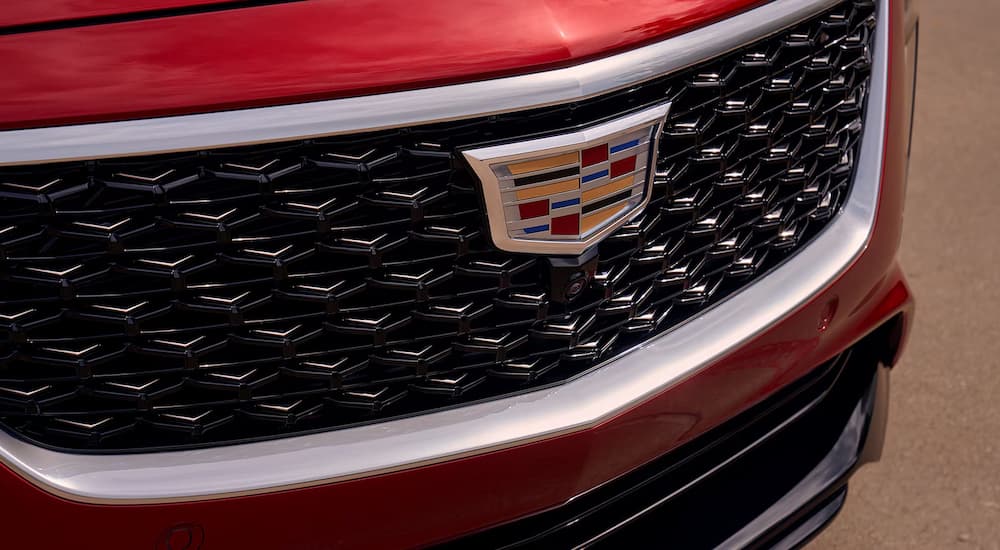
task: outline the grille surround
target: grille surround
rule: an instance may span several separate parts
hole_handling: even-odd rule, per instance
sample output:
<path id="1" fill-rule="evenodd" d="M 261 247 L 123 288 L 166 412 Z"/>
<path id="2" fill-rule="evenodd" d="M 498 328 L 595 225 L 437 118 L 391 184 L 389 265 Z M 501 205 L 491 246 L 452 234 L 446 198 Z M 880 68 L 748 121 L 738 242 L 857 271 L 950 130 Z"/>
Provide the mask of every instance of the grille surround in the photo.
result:
<path id="1" fill-rule="evenodd" d="M 626 97 L 633 98 L 634 100 L 633 104 L 637 105 L 641 105 L 642 103 L 640 96 L 642 95 L 635 90 L 628 90 L 630 91 L 621 92 L 610 94 L 599 99 L 594 102 L 596 102 L 611 100 L 610 98 L 614 98 L 615 101 L 621 100 L 622 97 Z M 254 263 L 254 259 L 245 257 L 240 257 L 238 258 L 229 258 L 228 261 L 232 261 L 236 264 L 241 266 L 248 265 L 260 265 Z M 459 128 L 465 125 L 471 123 L 463 122 L 458 123 L 453 123 L 445 126 L 451 128 Z M 510 130 L 510 135 L 511 137 L 516 135 L 519 138 L 523 137 L 524 134 L 518 130 Z M 661 185 L 657 188 L 662 190 L 666 186 L 668 188 L 671 182 L 667 180 L 664 180 L 660 182 Z M 572 373 L 571 376 L 575 376 L 585 371 L 590 367 L 588 366 Z M 510 121 L 504 121 L 502 116 L 500 117 L 496 117 L 497 124 L 506 124 Z M 209 305 L 201 304 L 194 304 L 199 307 L 203 307 L 209 310 L 210 306 Z M 378 287 L 380 288 L 392 288 L 392 284 L 384 285 Z M 602 250 L 601 257 L 607 258 L 608 256 L 604 250 Z M 669 162 L 670 158 L 666 156 L 664 159 L 660 159 L 666 162 Z M 388 358 L 382 358 L 383 361 L 389 362 L 392 360 Z M 286 435 L 291 432 L 280 432 L 282 433 L 277 435 Z M 683 113 L 683 111 L 679 110 L 675 110 L 674 113 Z M 303 258 L 294 260 L 301 261 L 309 259 L 307 258 Z M 846 187 L 841 191 L 845 191 L 840 195 L 843 196 L 846 192 Z M 84 318 L 90 320 L 95 320 L 95 317 Z M 426 361 L 430 361 L 435 358 L 433 356 L 429 358 Z M 466 213 L 472 213 L 472 210 L 467 210 Z M 573 109 L 579 110 L 580 108 L 579 106 Z M 131 160 L 126 161 L 129 162 L 135 162 L 137 161 Z M 860 128 L 857 129 L 860 136 Z M 402 245 L 396 244 L 397 248 Z M 778 265 L 775 263 L 769 267 L 773 267 L 773 265 Z M 211 444 L 216 442 L 210 442 L 206 444 Z M 857 116 L 860 117 L 860 110 Z M 431 364 L 433 367 L 433 363 L 426 363 L 425 364 Z M 421 368 L 419 364 L 416 368 Z M 521 116 L 524 114 L 520 114 L 516 116 Z M 582 108 L 586 109 L 587 105 Z M 371 261 L 370 257 L 366 258 Z M 79 350 L 70 350 L 73 351 L 81 351 Z M 530 388 L 531 389 L 535 389 L 538 387 Z M 467 193 L 470 191 L 466 190 L 465 192 Z M 262 307 L 262 305 L 258 305 L 258 307 Z M 292 344 L 296 344 L 296 342 L 292 342 Z M 640 226 L 639 230 L 643 229 Z M 374 254 L 369 255 L 374 257 Z M 591 103 L 590 106 L 594 106 Z M 539 111 L 545 111 L 544 109 Z M 611 254 L 612 257 L 615 254 Z M 382 261 L 380 258 L 378 261 Z M 240 263 L 241 261 L 246 263 Z M 761 271 L 767 271 L 765 269 Z M 200 309 L 195 311 L 201 311 Z M 150 313 L 151 316 L 154 313 Z M 460 323 L 461 321 L 455 321 Z M 656 332 L 657 335 L 660 332 Z M 619 350 L 615 350 L 616 353 Z M 508 396 L 509 394 L 503 394 Z M 620 240 L 619 238 L 615 240 Z M 387 244 L 392 244 L 391 242 Z M 268 252 L 273 252 L 272 250 Z M 560 379 L 556 381 L 561 381 Z M 474 190 L 472 193 L 474 194 Z M 614 237 L 611 238 L 614 239 Z M 361 256 L 364 257 L 364 255 Z M 312 336 L 315 337 L 315 335 Z"/>

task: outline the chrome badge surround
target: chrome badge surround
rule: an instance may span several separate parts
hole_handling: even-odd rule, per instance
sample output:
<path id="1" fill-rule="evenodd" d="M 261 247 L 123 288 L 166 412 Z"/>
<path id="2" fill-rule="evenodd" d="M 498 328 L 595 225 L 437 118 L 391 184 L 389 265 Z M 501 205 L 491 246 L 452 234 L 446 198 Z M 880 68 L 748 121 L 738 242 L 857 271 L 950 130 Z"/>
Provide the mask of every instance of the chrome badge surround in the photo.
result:
<path id="1" fill-rule="evenodd" d="M 649 201 L 660 134 L 670 107 L 668 102 L 576 132 L 465 151 L 464 155 L 481 182 L 491 236 L 496 247 L 509 252 L 560 255 L 579 255 L 642 211 Z M 545 214 L 527 217 L 523 208 L 532 205 L 543 207 Z M 602 150 L 607 150 L 603 156 L 590 163 L 583 152 Z M 570 224 L 562 230 L 555 230 L 559 219 Z M 634 164 L 622 166 L 634 158 Z"/>

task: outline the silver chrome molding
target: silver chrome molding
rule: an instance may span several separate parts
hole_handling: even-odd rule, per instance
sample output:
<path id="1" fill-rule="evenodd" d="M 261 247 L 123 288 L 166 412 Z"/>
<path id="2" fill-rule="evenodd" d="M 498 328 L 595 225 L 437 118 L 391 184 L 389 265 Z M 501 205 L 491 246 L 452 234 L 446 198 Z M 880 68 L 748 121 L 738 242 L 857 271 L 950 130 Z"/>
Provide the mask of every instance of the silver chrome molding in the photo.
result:
<path id="1" fill-rule="evenodd" d="M 697 318 L 568 383 L 530 393 L 430 414 L 348 429 L 247 444 L 160 453 L 112 455 L 79 455 L 46 450 L 0 432 L 0 461 L 43 489 L 75 501 L 109 504 L 129 504 L 212 499 L 310 486 L 394 471 L 486 452 L 592 427 L 689 377 L 785 317 L 829 284 L 862 253 L 873 227 L 880 189 L 886 110 L 888 31 L 888 1 L 882 1 L 876 37 L 875 57 L 863 139 L 854 184 L 843 210 L 813 242 L 767 276 Z M 592 63 L 553 72 L 499 80 L 500 89 L 510 93 L 515 82 L 522 82 L 531 91 L 519 92 L 516 100 L 504 97 L 498 106 L 507 109 L 534 96 L 549 102 L 604 91 L 684 65 L 774 31 L 829 6 L 833 1 L 777 0 L 733 18 L 677 38 Z M 269 115 L 241 123 L 238 130 L 218 126 L 232 114 L 221 113 L 200 124 L 190 117 L 176 117 L 174 122 L 115 123 L 74 128 L 9 132 L 0 139 L 0 155 L 9 162 L 147 151 L 152 142 L 141 134 L 160 132 L 159 146 L 180 148 L 182 131 L 192 130 L 199 147 L 217 144 L 248 130 L 255 141 L 330 132 L 323 124 L 296 117 L 304 131 L 294 136 L 280 133 L 292 129 Z M 491 82 L 414 92 L 404 114 L 396 94 L 345 101 L 346 111 L 329 103 L 319 112 L 348 113 L 333 126 L 355 130 L 362 121 L 357 112 L 378 113 L 394 105 L 393 116 L 413 123 L 424 119 L 418 114 L 443 114 L 471 108 L 460 91 L 455 109 L 447 108 L 450 90 L 471 86 L 484 93 L 491 92 Z M 85 143 L 78 140 L 85 134 L 111 141 Z M 47 148 L 39 136 L 51 131 L 54 142 Z M 14 133 L 31 143 L 11 146 Z M 570 90 L 564 77 L 547 74 L 575 74 Z M 621 78 L 609 78 L 610 66 Z M 492 105 L 481 96 L 476 105 Z M 58 140 L 59 131 L 68 132 L 66 139 Z M 143 129 L 134 134 L 130 124 Z"/>
<path id="2" fill-rule="evenodd" d="M 141 155 L 300 139 L 377 130 L 522 110 L 579 100 L 633 85 L 715 56 L 782 29 L 835 4 L 839 0 L 775 0 L 770 3 L 712 25 L 667 40 L 627 52 L 562 69 L 512 77 L 442 87 L 291 105 L 149 119 L 20 130 L 0 131 L 0 166 L 7 165 Z"/>

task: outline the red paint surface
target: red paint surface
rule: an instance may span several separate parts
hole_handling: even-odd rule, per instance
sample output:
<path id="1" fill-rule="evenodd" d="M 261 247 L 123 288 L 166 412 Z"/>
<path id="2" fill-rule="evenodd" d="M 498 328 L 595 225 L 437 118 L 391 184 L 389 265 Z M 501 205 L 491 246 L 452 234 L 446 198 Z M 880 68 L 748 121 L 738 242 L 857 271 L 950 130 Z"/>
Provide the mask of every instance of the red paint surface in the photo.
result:
<path id="1" fill-rule="evenodd" d="M 553 507 L 586 490 L 633 469 L 740 412 L 842 350 L 897 313 L 911 314 L 913 303 L 896 259 L 901 228 L 907 135 L 902 86 L 891 86 L 882 193 L 873 238 L 851 268 L 814 298 L 773 327 L 699 373 L 630 410 L 594 428 L 535 443 L 430 466 L 348 482 L 265 495 L 193 503 L 141 506 L 100 506 L 71 503 L 41 491 L 10 472 L 0 470 L 0 522 L 6 548 L 151 548 L 176 525 L 195 523 L 204 530 L 205 548 L 321 548 L 342 547 L 377 548 L 412 546 L 444 539 Z M 892 18 L 892 59 L 901 59 L 900 17 Z M 834 298 L 839 305 L 824 331 L 816 327 Z M 892 82 L 903 82 L 903 63 L 890 63 Z"/>
<path id="2" fill-rule="evenodd" d="M 153 12 L 166 9 L 229 3 L 234 0 L 22 0 L 18 1 L 10 0 L 3 3 L 3 7 L 0 11 L 0 28 L 24 25 L 58 22 L 79 21 L 82 25 L 87 18 L 102 17 Z"/>
<path id="3" fill-rule="evenodd" d="M 582 166 L 586 167 L 603 162 L 608 160 L 608 147 L 606 144 L 586 149 L 581 152 L 582 162 Z"/>
<path id="4" fill-rule="evenodd" d="M 548 214 L 549 210 L 549 202 L 547 198 L 543 200 L 535 201 L 518 205 L 519 214 L 521 219 L 526 219 L 544 216 Z"/>
<path id="5" fill-rule="evenodd" d="M 717 20 L 727 14 L 750 7 L 761 0 L 512 0 L 501 2 L 482 0 L 432 0 L 416 4 L 409 0 L 315 0 L 303 2 L 115 24 L 0 36 L 0 128 L 42 126 L 84 121 L 123 119 L 325 99 L 529 72 L 598 57 Z M 58 14 L 71 0 L 41 0 L 40 7 Z M 85 0 L 82 6 L 98 6 L 98 0 Z"/>
<path id="6" fill-rule="evenodd" d="M 579 214 L 574 213 L 574 214 L 556 217 L 552 217 L 550 232 L 554 235 L 579 235 Z"/>

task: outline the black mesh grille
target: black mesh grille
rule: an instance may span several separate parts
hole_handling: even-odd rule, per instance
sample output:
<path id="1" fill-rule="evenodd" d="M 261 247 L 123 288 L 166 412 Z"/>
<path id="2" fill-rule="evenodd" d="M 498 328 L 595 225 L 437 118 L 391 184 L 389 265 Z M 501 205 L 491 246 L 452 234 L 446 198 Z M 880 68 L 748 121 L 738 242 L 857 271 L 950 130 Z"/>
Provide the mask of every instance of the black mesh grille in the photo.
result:
<path id="1" fill-rule="evenodd" d="M 5 428 L 44 444 L 74 449 L 129 450 L 225 443 L 351 425 L 491 398 L 565 380 L 675 325 L 749 283 L 801 246 L 836 213 L 848 191 L 856 155 L 869 72 L 874 21 L 872 1 L 854 0 L 758 43 L 693 68 L 585 102 L 511 114 L 362 135 L 191 153 L 0 169 L 0 331 L 0 417 Z M 549 265 L 543 258 L 501 253 L 489 243 L 476 182 L 461 160 L 460 148 L 563 131 L 610 119 L 665 99 L 674 102 L 661 144 L 652 201 L 643 214 L 600 244 L 598 274 L 582 296 L 567 306 L 548 300 Z"/>

